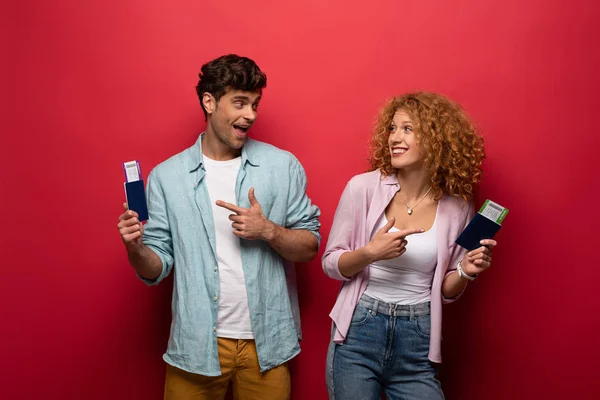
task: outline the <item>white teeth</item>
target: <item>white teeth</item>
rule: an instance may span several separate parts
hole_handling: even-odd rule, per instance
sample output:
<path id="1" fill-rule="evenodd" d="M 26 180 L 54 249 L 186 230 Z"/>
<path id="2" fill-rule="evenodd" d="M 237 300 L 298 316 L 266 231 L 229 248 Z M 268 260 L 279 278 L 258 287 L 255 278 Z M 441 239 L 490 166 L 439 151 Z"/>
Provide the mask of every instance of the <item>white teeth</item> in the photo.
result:
<path id="1" fill-rule="evenodd" d="M 406 152 L 406 149 L 392 149 L 392 153 L 395 154 L 402 154 Z"/>

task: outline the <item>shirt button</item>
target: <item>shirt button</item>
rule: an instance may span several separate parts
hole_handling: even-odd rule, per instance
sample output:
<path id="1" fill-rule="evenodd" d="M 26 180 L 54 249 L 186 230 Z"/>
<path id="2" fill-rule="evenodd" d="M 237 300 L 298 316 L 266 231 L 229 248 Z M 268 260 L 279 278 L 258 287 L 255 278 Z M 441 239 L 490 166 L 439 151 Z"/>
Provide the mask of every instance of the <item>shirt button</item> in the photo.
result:
<path id="1" fill-rule="evenodd" d="M 216 327 L 213 327 L 213 332 L 216 332 Z"/>
<path id="2" fill-rule="evenodd" d="M 216 303 L 218 299 L 217 296 L 214 296 L 213 299 Z"/>
<path id="3" fill-rule="evenodd" d="M 214 266 L 213 270 L 216 271 L 217 271 L 218 267 L 217 269 L 217 266 Z"/>

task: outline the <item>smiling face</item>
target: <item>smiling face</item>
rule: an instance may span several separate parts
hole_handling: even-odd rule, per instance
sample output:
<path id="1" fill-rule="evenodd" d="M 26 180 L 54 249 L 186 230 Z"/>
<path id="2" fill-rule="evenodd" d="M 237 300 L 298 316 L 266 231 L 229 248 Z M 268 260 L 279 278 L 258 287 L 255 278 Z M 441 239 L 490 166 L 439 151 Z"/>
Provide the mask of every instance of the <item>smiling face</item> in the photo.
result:
<path id="1" fill-rule="evenodd" d="M 397 169 L 423 168 L 423 159 L 414 129 L 413 121 L 410 117 L 402 108 L 395 112 L 391 125 L 390 123 L 388 142 L 392 166 Z"/>
<path id="2" fill-rule="evenodd" d="M 218 140 L 233 150 L 239 150 L 245 143 L 248 137 L 248 131 L 257 119 L 257 111 L 261 96 L 261 92 L 252 92 L 230 89 L 225 93 L 218 101 L 209 93 L 205 93 L 203 97 L 203 104 L 207 114 L 207 133 L 210 132 L 214 133 Z"/>

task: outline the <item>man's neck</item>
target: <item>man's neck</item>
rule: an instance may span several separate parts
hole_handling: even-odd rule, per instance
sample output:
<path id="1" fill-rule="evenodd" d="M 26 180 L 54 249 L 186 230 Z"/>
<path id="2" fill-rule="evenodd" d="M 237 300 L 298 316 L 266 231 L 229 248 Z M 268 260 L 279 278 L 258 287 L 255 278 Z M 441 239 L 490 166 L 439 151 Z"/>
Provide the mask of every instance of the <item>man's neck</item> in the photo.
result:
<path id="1" fill-rule="evenodd" d="M 215 161 L 227 161 L 239 157 L 241 154 L 241 149 L 233 149 L 220 140 L 210 125 L 208 125 L 205 132 L 202 142 L 202 154 Z"/>

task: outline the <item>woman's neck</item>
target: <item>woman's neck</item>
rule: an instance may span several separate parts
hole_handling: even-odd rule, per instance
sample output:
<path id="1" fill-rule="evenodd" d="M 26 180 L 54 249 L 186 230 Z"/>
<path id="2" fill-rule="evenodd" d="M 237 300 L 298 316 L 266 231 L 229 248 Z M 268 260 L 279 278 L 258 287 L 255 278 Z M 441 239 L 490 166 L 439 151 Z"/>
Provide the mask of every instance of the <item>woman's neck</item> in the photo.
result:
<path id="1" fill-rule="evenodd" d="M 421 199 L 431 187 L 429 174 L 422 168 L 418 169 L 398 169 L 396 173 L 403 200 L 410 204 Z"/>

